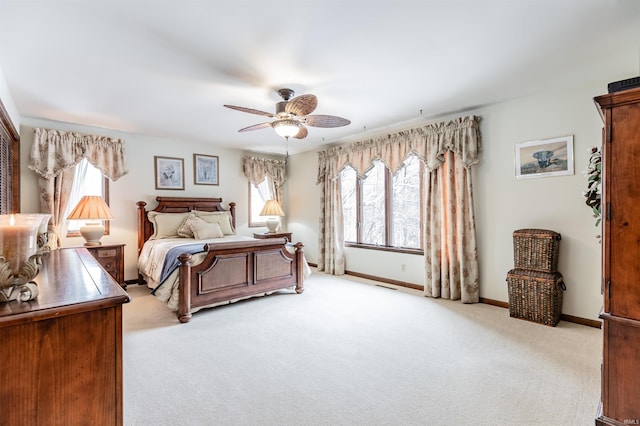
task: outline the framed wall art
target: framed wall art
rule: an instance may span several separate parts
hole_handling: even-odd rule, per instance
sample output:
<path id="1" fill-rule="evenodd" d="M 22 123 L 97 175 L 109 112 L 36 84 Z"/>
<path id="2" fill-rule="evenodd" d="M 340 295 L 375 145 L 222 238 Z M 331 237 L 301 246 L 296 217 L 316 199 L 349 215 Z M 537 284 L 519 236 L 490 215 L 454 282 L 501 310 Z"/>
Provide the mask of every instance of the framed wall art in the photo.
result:
<path id="1" fill-rule="evenodd" d="M 193 154 L 194 164 L 194 184 L 199 185 L 219 185 L 219 160 L 218 156 L 205 155 L 201 154 Z"/>
<path id="2" fill-rule="evenodd" d="M 516 179 L 524 179 L 553 176 L 570 175 L 574 175 L 573 142 L 573 135 L 556 138 L 518 143 L 515 148 L 515 171 Z"/>
<path id="3" fill-rule="evenodd" d="M 184 161 L 182 158 L 166 157 L 154 156 L 155 182 L 155 189 L 184 190 Z"/>

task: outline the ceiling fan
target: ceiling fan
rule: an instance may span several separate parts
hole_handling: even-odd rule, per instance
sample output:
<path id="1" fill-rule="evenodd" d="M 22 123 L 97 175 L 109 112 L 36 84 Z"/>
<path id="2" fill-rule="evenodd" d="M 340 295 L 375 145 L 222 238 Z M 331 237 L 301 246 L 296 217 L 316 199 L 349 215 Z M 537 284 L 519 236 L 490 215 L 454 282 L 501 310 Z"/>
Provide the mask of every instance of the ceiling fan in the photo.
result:
<path id="1" fill-rule="evenodd" d="M 344 118 L 328 115 L 309 115 L 317 108 L 317 96 L 310 94 L 303 95 L 293 98 L 295 92 L 290 89 L 284 88 L 278 90 L 278 94 L 282 97 L 283 101 L 276 103 L 276 113 L 271 113 L 259 110 L 243 107 L 231 105 L 224 105 L 225 107 L 240 111 L 274 118 L 275 120 L 250 126 L 239 130 L 239 132 L 243 132 L 256 130 L 271 127 L 281 136 L 287 139 L 291 137 L 298 139 L 303 139 L 309 134 L 305 125 L 314 127 L 327 128 L 341 127 L 350 124 L 350 121 Z"/>

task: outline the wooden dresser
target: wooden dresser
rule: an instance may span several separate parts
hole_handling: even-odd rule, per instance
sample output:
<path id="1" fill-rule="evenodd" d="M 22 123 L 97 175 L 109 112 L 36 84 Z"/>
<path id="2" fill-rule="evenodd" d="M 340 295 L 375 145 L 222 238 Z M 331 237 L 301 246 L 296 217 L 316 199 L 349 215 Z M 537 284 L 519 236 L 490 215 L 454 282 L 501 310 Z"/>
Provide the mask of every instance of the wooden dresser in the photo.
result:
<path id="1" fill-rule="evenodd" d="M 42 258 L 42 267 L 35 280 L 39 289 L 39 296 L 33 301 L 0 303 L 0 357 L 4 371 L 0 392 L 2 424 L 31 425 L 121 425 L 123 421 L 122 351 L 122 304 L 129 301 L 128 295 L 104 270 L 86 249 L 65 249 L 53 251 Z"/>
<path id="2" fill-rule="evenodd" d="M 601 317 L 603 321 L 603 352 L 601 402 L 596 419 L 596 425 L 619 425 L 640 424 L 640 177 L 640 89 L 632 89 L 594 98 L 605 123 L 603 135 L 603 163 L 602 204 L 603 220 L 602 241 L 603 255 L 602 259 L 603 279 L 602 284 L 604 303 Z"/>

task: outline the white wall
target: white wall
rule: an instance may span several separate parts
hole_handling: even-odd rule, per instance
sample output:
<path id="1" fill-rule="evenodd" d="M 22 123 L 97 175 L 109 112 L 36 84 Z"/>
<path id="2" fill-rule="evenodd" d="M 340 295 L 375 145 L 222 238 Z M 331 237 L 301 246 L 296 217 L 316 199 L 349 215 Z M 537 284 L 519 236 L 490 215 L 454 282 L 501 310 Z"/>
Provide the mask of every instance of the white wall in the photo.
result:
<path id="1" fill-rule="evenodd" d="M 0 99 L 16 130 L 20 129 L 20 117 L 12 96 L 10 92 L 4 75 L 0 68 Z"/>
<path id="2" fill-rule="evenodd" d="M 124 139 L 129 173 L 115 182 L 110 182 L 110 206 L 116 219 L 110 223 L 110 234 L 100 239 L 104 243 L 125 243 L 125 279 L 137 279 L 137 201 L 147 201 L 147 210 L 156 206 L 155 196 L 221 197 L 226 208 L 228 202 L 236 202 L 236 226 L 238 235 L 250 235 L 254 232 L 265 232 L 267 228 L 248 228 L 248 183 L 242 172 L 242 156 L 248 153 L 239 150 L 225 149 L 202 143 L 148 137 L 109 130 L 36 119 L 23 119 L 21 129 L 21 212 L 39 212 L 38 189 L 38 175 L 28 168 L 30 151 L 33 143 L 33 128 L 40 127 L 107 136 Z M 154 176 L 154 155 L 184 158 L 185 190 L 156 190 Z M 219 186 L 194 185 L 193 174 L 193 153 L 219 156 Z M 85 241 L 80 237 L 63 239 L 62 247 L 81 246 Z"/>
<path id="3" fill-rule="evenodd" d="M 564 294 L 563 313 L 589 319 L 597 319 L 602 303 L 600 292 L 600 246 L 596 237 L 599 233 L 589 208 L 585 205 L 582 193 L 586 188 L 586 180 L 582 172 L 587 166 L 591 147 L 600 145 L 602 122 L 593 101 L 593 97 L 606 93 L 607 83 L 632 76 L 634 70 L 589 84 L 544 93 L 466 112 L 462 115 L 478 115 L 482 117 L 481 128 L 483 143 L 480 164 L 474 167 L 474 197 L 481 276 L 481 297 L 508 302 L 506 275 L 513 266 L 512 234 L 514 230 L 528 227 L 551 229 L 561 233 L 559 271 L 563 274 L 567 289 Z M 317 152 L 309 152 L 292 157 L 290 170 L 290 230 L 305 243 L 305 251 L 308 259 L 315 263 L 318 257 L 317 231 L 318 227 L 320 186 L 315 185 L 317 169 Z M 574 175 L 522 180 L 515 180 L 514 152 L 516 143 L 557 137 L 574 134 Z M 345 248 L 347 270 L 422 285 L 424 281 L 424 259 L 420 256 L 353 248 Z M 444 121 L 455 116 L 435 120 Z"/>
<path id="4" fill-rule="evenodd" d="M 306 259 L 313 263 L 317 263 L 318 253 L 318 237 L 320 204 L 320 186 L 316 184 L 318 168 L 317 163 L 317 153 L 311 151 L 291 157 L 287 169 L 287 178 L 286 191 L 288 195 L 288 223 L 286 229 L 292 233 L 292 239 L 296 242 L 303 242 Z"/>
<path id="5" fill-rule="evenodd" d="M 606 92 L 606 81 L 559 91 L 554 91 L 482 109 L 476 112 L 482 116 L 483 149 L 482 158 L 475 175 L 475 199 L 481 273 L 481 297 L 507 302 L 506 272 L 513 267 L 512 231 L 523 228 L 538 228 L 551 229 L 561 233 L 559 271 L 563 274 L 567 289 L 564 295 L 563 313 L 591 319 L 597 319 L 602 303 L 600 292 L 600 246 L 596 237 L 599 233 L 589 208 L 585 205 L 582 193 L 586 188 L 586 179 L 582 173 L 587 167 L 591 147 L 600 145 L 602 123 L 592 98 Z M 549 138 L 574 134 L 574 175 L 521 180 L 514 179 L 514 144 L 521 142 Z"/>

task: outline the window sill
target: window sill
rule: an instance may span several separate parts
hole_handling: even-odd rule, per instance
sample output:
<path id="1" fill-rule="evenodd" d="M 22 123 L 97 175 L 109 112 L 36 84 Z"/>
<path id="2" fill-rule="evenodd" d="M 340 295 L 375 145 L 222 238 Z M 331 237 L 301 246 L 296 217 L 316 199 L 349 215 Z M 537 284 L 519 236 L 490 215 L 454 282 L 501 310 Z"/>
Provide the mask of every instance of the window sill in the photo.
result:
<path id="1" fill-rule="evenodd" d="M 345 247 L 365 249 L 384 251 L 402 253 L 407 254 L 420 255 L 424 255 L 424 251 L 421 249 L 402 248 L 363 244 L 349 243 L 345 243 Z"/>

